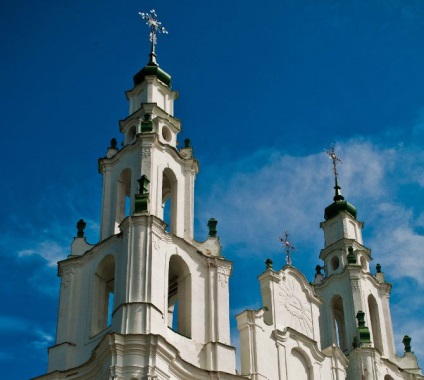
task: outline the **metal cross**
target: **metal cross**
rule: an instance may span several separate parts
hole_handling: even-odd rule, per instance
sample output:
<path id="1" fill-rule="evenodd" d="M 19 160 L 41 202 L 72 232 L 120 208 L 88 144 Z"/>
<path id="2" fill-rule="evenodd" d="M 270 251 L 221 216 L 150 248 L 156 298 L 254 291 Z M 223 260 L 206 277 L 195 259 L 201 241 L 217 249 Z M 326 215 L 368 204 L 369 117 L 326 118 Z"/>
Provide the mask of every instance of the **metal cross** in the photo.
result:
<path id="1" fill-rule="evenodd" d="M 333 143 L 331 146 L 331 150 L 325 150 L 325 151 L 333 163 L 333 172 L 336 177 L 338 176 L 337 167 L 337 165 L 342 163 L 341 159 L 335 154 L 335 147 Z"/>
<path id="2" fill-rule="evenodd" d="M 335 195 L 333 198 L 334 201 L 342 201 L 345 199 L 344 198 L 341 194 L 340 190 L 341 190 L 340 186 L 338 184 L 338 178 L 337 165 L 342 163 L 342 162 L 335 152 L 335 147 L 333 143 L 331 146 L 331 150 L 324 150 L 332 161 L 333 165 L 333 171 L 335 178 L 335 185 L 334 187 L 335 191 Z"/>
<path id="3" fill-rule="evenodd" d="M 147 24 L 150 28 L 150 40 L 152 43 L 152 52 L 154 52 L 154 46 L 157 42 L 157 38 L 155 34 L 160 33 L 168 34 L 168 31 L 160 24 L 162 23 L 157 20 L 157 15 L 154 9 L 153 9 L 148 13 L 139 12 L 139 16 L 140 15 L 142 19 L 146 20 L 146 26 Z"/>
<path id="4" fill-rule="evenodd" d="M 280 242 L 283 243 L 284 249 L 285 247 L 286 257 L 286 261 L 288 265 L 291 265 L 292 261 L 291 260 L 291 254 L 290 256 L 291 251 L 295 251 L 297 250 L 295 246 L 291 244 L 289 240 L 288 241 L 289 234 L 287 230 L 285 230 L 284 235 L 284 237 L 280 236 L 279 239 Z"/>

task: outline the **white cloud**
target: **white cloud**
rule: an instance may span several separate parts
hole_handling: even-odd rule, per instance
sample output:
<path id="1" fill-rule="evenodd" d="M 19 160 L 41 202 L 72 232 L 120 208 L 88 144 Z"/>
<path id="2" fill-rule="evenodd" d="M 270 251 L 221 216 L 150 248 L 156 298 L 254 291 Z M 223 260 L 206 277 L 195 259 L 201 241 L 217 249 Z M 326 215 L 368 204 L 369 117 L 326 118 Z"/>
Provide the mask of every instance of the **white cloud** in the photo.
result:
<path id="1" fill-rule="evenodd" d="M 275 247 L 276 243 L 270 245 L 286 227 L 298 239 L 311 241 L 315 244 L 319 244 L 323 241 L 317 225 L 322 219 L 324 208 L 332 202 L 334 181 L 330 162 L 323 152 L 316 153 L 305 156 L 289 156 L 273 150 L 262 150 L 238 162 L 230 164 L 226 167 L 221 167 L 219 180 L 207 179 L 212 184 L 208 190 L 209 194 L 203 197 L 199 212 L 205 221 L 212 215 L 219 219 L 221 229 L 231 244 L 244 242 L 252 250 Z M 384 177 L 385 168 L 380 157 L 393 152 L 380 152 L 369 143 L 361 142 L 351 142 L 341 146 L 341 151 L 345 158 L 340 177 L 340 182 L 351 198 L 366 192 L 368 196 L 375 199 L 385 194 Z M 349 164 L 354 159 L 357 165 Z M 368 161 L 375 163 L 367 166 Z"/>
<path id="2" fill-rule="evenodd" d="M 198 207 L 201 220 L 206 220 L 212 216 L 218 219 L 218 232 L 224 242 L 224 256 L 226 248 L 233 246 L 237 248 L 239 256 L 254 255 L 266 255 L 266 252 L 280 250 L 277 238 L 287 227 L 295 245 L 306 247 L 310 252 L 298 253 L 316 261 L 323 244 L 323 235 L 318 226 L 323 217 L 324 208 L 331 203 L 334 190 L 331 163 L 322 151 L 304 156 L 292 156 L 273 150 L 261 150 L 238 161 L 210 170 L 213 175 L 205 180 L 210 184 Z M 415 148 L 407 146 L 381 147 L 366 140 L 354 139 L 336 144 L 336 149 L 344 162 L 339 168 L 339 182 L 346 199 L 358 207 L 358 219 L 366 218 L 365 245 L 370 246 L 377 260 L 387 266 L 386 270 L 393 278 L 412 277 L 424 286 L 424 262 L 421 258 L 424 238 L 413 229 L 424 224 L 424 211 L 418 208 L 413 212 L 407 204 L 409 200 L 401 193 L 405 183 L 411 183 L 420 188 L 421 176 L 416 173 Z M 414 213 L 419 215 L 415 220 Z"/>
<path id="3" fill-rule="evenodd" d="M 32 346 L 37 349 L 44 349 L 50 346 L 54 341 L 54 337 L 40 329 L 35 330 L 36 338 L 36 339 L 31 342 Z"/>
<path id="4" fill-rule="evenodd" d="M 54 267 L 57 265 L 57 261 L 62 260 L 66 258 L 67 254 L 69 254 L 69 248 L 67 249 L 56 242 L 48 240 L 49 241 L 42 241 L 36 244 L 36 247 L 29 249 L 24 249 L 19 251 L 18 254 L 19 257 L 25 257 L 30 256 L 37 255 L 41 257 L 47 261 L 47 263 L 50 267 Z"/>
<path id="5" fill-rule="evenodd" d="M 34 337 L 31 341 L 31 345 L 36 348 L 45 348 L 50 345 L 54 342 L 54 337 L 50 334 L 46 333 L 43 329 L 34 324 L 34 321 L 15 316 L 7 315 L 0 315 L 0 332 L 5 332 L 9 333 L 30 335 Z M 7 359 L 7 354 L 0 351 L 0 360 Z"/>

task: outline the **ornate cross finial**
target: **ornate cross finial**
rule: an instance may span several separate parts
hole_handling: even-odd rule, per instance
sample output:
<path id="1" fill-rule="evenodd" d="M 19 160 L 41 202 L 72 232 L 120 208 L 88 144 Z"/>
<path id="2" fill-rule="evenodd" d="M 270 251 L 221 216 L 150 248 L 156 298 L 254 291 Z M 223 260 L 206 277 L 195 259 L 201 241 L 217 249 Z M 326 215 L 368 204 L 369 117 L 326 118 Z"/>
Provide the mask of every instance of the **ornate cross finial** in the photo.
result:
<path id="1" fill-rule="evenodd" d="M 331 150 L 325 150 L 326 153 L 332 161 L 333 165 L 333 171 L 335 178 L 335 188 L 334 186 L 335 192 L 334 201 L 343 200 L 345 198 L 341 195 L 340 190 L 341 189 L 339 185 L 338 184 L 338 178 L 337 165 L 341 164 L 342 160 L 336 155 L 335 150 L 335 145 L 331 143 Z"/>
<path id="2" fill-rule="evenodd" d="M 146 20 L 146 25 L 148 25 L 150 29 L 150 33 L 151 49 L 150 56 L 151 58 L 150 63 L 156 63 L 155 45 L 157 42 L 157 33 L 161 33 L 168 34 L 168 31 L 161 25 L 162 23 L 157 20 L 157 14 L 153 8 L 149 13 L 138 12 L 142 19 Z"/>
<path id="3" fill-rule="evenodd" d="M 289 234 L 287 230 L 285 230 L 284 235 L 284 237 L 280 236 L 279 239 L 280 242 L 282 242 L 285 249 L 286 257 L 286 261 L 288 265 L 291 265 L 292 261 L 291 262 L 291 257 L 290 253 L 297 250 L 295 246 L 291 244 L 289 240 L 288 241 Z"/>
<path id="4" fill-rule="evenodd" d="M 335 145 L 333 144 L 331 144 L 331 150 L 325 150 L 330 159 L 332 160 L 333 164 L 333 172 L 336 178 L 338 176 L 337 167 L 337 165 L 342 163 L 341 159 L 336 155 L 335 150 Z"/>

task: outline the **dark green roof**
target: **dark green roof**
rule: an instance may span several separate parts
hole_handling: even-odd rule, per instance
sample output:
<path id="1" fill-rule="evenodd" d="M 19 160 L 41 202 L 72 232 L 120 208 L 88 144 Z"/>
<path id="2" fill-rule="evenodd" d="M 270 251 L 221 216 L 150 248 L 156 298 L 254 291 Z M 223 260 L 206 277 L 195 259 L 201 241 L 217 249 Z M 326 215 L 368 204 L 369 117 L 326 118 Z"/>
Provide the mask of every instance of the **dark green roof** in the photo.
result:
<path id="1" fill-rule="evenodd" d="M 351 204 L 345 200 L 335 200 L 332 204 L 325 208 L 324 216 L 325 220 L 331 219 L 332 218 L 336 216 L 339 212 L 344 211 L 348 212 L 351 215 L 355 218 L 356 218 L 357 212 L 356 208 Z"/>
<path id="2" fill-rule="evenodd" d="M 155 76 L 166 85 L 171 88 L 171 76 L 159 67 L 156 63 L 150 62 L 145 66 L 136 74 L 133 76 L 134 86 L 135 86 L 143 82 L 146 76 Z"/>

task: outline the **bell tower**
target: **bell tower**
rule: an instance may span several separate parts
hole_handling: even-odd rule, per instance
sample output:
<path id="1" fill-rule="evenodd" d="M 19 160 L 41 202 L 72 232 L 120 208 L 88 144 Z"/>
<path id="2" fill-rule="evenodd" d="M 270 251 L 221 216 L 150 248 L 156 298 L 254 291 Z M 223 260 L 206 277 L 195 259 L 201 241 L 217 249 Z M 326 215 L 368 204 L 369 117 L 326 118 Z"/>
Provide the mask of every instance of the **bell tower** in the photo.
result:
<path id="1" fill-rule="evenodd" d="M 217 220 L 209 220 L 209 236 L 203 243 L 193 239 L 194 185 L 199 168 L 198 161 L 194 158 L 190 140 L 186 139 L 182 148 L 177 147 L 177 137 L 181 130 L 181 123 L 174 115 L 174 102 L 179 94 L 171 88 L 171 76 L 158 66 L 155 50 L 157 33 L 166 33 L 153 10 L 148 13 L 139 13 L 150 28 L 151 49 L 149 62 L 133 78 L 134 87 L 126 93 L 129 104 L 129 115 L 118 123 L 123 137 L 123 145 L 118 148 L 117 139 L 112 139 L 105 157 L 99 159 L 99 169 L 103 182 L 100 242 L 94 245 L 87 244 L 84 235 L 84 222 L 80 220 L 70 255 L 58 264 L 61 285 L 56 344 L 50 348 L 48 374 L 41 379 L 61 379 L 69 376 L 73 379 L 210 379 L 210 373 L 226 373 L 226 379 L 235 378 L 235 349 L 230 344 L 229 305 L 228 283 L 233 265 L 221 255 L 221 246 L 216 232 Z"/>
<path id="2" fill-rule="evenodd" d="M 371 273 L 371 250 L 363 245 L 362 233 L 363 223 L 357 220 L 357 209 L 343 198 L 338 181 L 337 164 L 341 162 L 335 153 L 334 147 L 326 153 L 332 158 L 335 181 L 335 194 L 332 204 L 325 208 L 324 217 L 325 221 L 320 225 L 324 232 L 324 246 L 319 256 L 324 262 L 324 267 L 318 266 L 314 286 L 317 293 L 324 301 L 321 307 L 321 338 L 324 347 L 337 345 L 349 360 L 347 379 L 351 380 L 364 378 L 369 379 L 394 378 L 399 368 L 414 374 L 420 374 L 416 358 L 411 352 L 406 352 L 402 358 L 395 354 L 394 336 L 391 319 L 389 300 L 392 285 L 387 283 L 381 270 L 381 266 L 377 263 L 375 275 Z M 322 268 L 326 274 L 325 278 L 321 273 Z"/>

